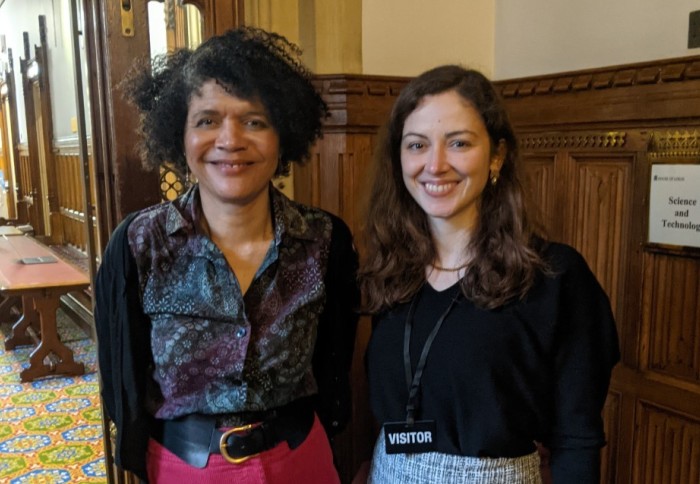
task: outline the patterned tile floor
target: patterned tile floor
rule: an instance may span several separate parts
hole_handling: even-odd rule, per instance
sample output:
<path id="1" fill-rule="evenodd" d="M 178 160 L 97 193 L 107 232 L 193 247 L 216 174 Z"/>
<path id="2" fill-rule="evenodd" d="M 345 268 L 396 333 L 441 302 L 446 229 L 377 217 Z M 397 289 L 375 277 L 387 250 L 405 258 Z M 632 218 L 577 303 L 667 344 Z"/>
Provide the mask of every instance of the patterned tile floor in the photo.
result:
<path id="1" fill-rule="evenodd" d="M 7 352 L 0 342 L 0 483 L 15 484 L 37 484 L 78 482 L 85 483 L 107 483 L 103 453 L 101 414 L 98 395 L 99 389 L 96 370 L 96 356 L 94 343 L 68 318 L 59 309 L 58 326 L 62 341 L 73 350 L 75 360 L 86 364 L 86 374 L 79 377 L 54 376 L 41 378 L 29 383 L 20 383 L 19 372 L 29 365 L 28 359 L 33 347 L 23 346 Z M 0 335 L 3 340 L 10 335 L 11 325 L 3 322 L 0 326 Z"/>

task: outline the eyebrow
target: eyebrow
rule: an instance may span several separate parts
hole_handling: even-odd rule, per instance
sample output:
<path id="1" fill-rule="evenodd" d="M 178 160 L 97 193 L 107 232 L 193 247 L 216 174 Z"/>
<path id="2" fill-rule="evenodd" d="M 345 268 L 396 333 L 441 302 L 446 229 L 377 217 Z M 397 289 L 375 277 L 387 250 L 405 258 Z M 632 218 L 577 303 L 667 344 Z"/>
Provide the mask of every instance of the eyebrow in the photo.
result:
<path id="1" fill-rule="evenodd" d="M 448 139 L 452 137 L 464 134 L 476 135 L 476 132 L 469 130 L 466 129 L 462 130 L 453 131 L 446 133 L 444 137 Z M 424 139 L 429 138 L 426 135 L 414 132 L 408 132 L 402 136 L 402 140 L 410 136 L 418 137 Z"/>
<path id="2" fill-rule="evenodd" d="M 189 113 L 188 112 L 188 117 L 191 116 L 212 115 L 220 114 L 219 113 L 219 111 L 215 109 L 202 109 L 200 110 L 193 111 Z"/>
<path id="3" fill-rule="evenodd" d="M 188 117 L 195 116 L 205 116 L 220 115 L 221 111 L 217 109 L 209 108 L 198 110 L 188 113 Z M 245 112 L 239 117 L 251 116 L 260 116 L 265 117 L 267 120 L 269 117 L 265 111 L 255 110 L 252 110 Z"/>

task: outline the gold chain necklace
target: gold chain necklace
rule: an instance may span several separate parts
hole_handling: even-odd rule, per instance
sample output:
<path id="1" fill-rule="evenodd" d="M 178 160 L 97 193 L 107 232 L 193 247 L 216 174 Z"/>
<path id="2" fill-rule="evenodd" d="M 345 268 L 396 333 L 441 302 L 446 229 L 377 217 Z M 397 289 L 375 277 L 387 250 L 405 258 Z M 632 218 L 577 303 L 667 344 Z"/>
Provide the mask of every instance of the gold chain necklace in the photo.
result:
<path id="1" fill-rule="evenodd" d="M 431 264 L 431 266 L 435 269 L 439 271 L 448 272 L 456 272 L 465 268 L 470 264 L 468 262 L 458 266 L 449 268 L 440 266 L 435 264 Z"/>

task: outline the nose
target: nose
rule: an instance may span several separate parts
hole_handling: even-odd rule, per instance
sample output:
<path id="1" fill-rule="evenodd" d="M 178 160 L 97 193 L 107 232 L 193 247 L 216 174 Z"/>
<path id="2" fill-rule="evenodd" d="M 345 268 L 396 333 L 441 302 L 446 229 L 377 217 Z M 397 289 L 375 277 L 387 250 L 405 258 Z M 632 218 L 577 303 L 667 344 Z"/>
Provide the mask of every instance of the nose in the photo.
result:
<path id="1" fill-rule="evenodd" d="M 431 151 L 429 160 L 426 166 L 426 170 L 431 174 L 437 174 L 442 173 L 448 170 L 449 166 L 445 150 L 441 146 L 437 146 Z"/>
<path id="2" fill-rule="evenodd" d="M 224 120 L 221 124 L 218 131 L 216 139 L 216 148 L 229 151 L 237 151 L 246 147 L 244 132 L 242 126 L 238 122 L 231 120 Z"/>

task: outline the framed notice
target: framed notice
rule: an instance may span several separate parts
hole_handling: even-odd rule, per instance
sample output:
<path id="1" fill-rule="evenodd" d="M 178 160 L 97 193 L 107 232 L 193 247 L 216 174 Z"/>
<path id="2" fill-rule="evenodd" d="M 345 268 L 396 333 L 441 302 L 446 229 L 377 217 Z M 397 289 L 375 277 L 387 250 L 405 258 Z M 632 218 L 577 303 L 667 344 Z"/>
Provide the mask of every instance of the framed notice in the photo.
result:
<path id="1" fill-rule="evenodd" d="M 696 164 L 652 164 L 649 205 L 649 242 L 653 243 L 700 248 L 700 165 Z"/>

